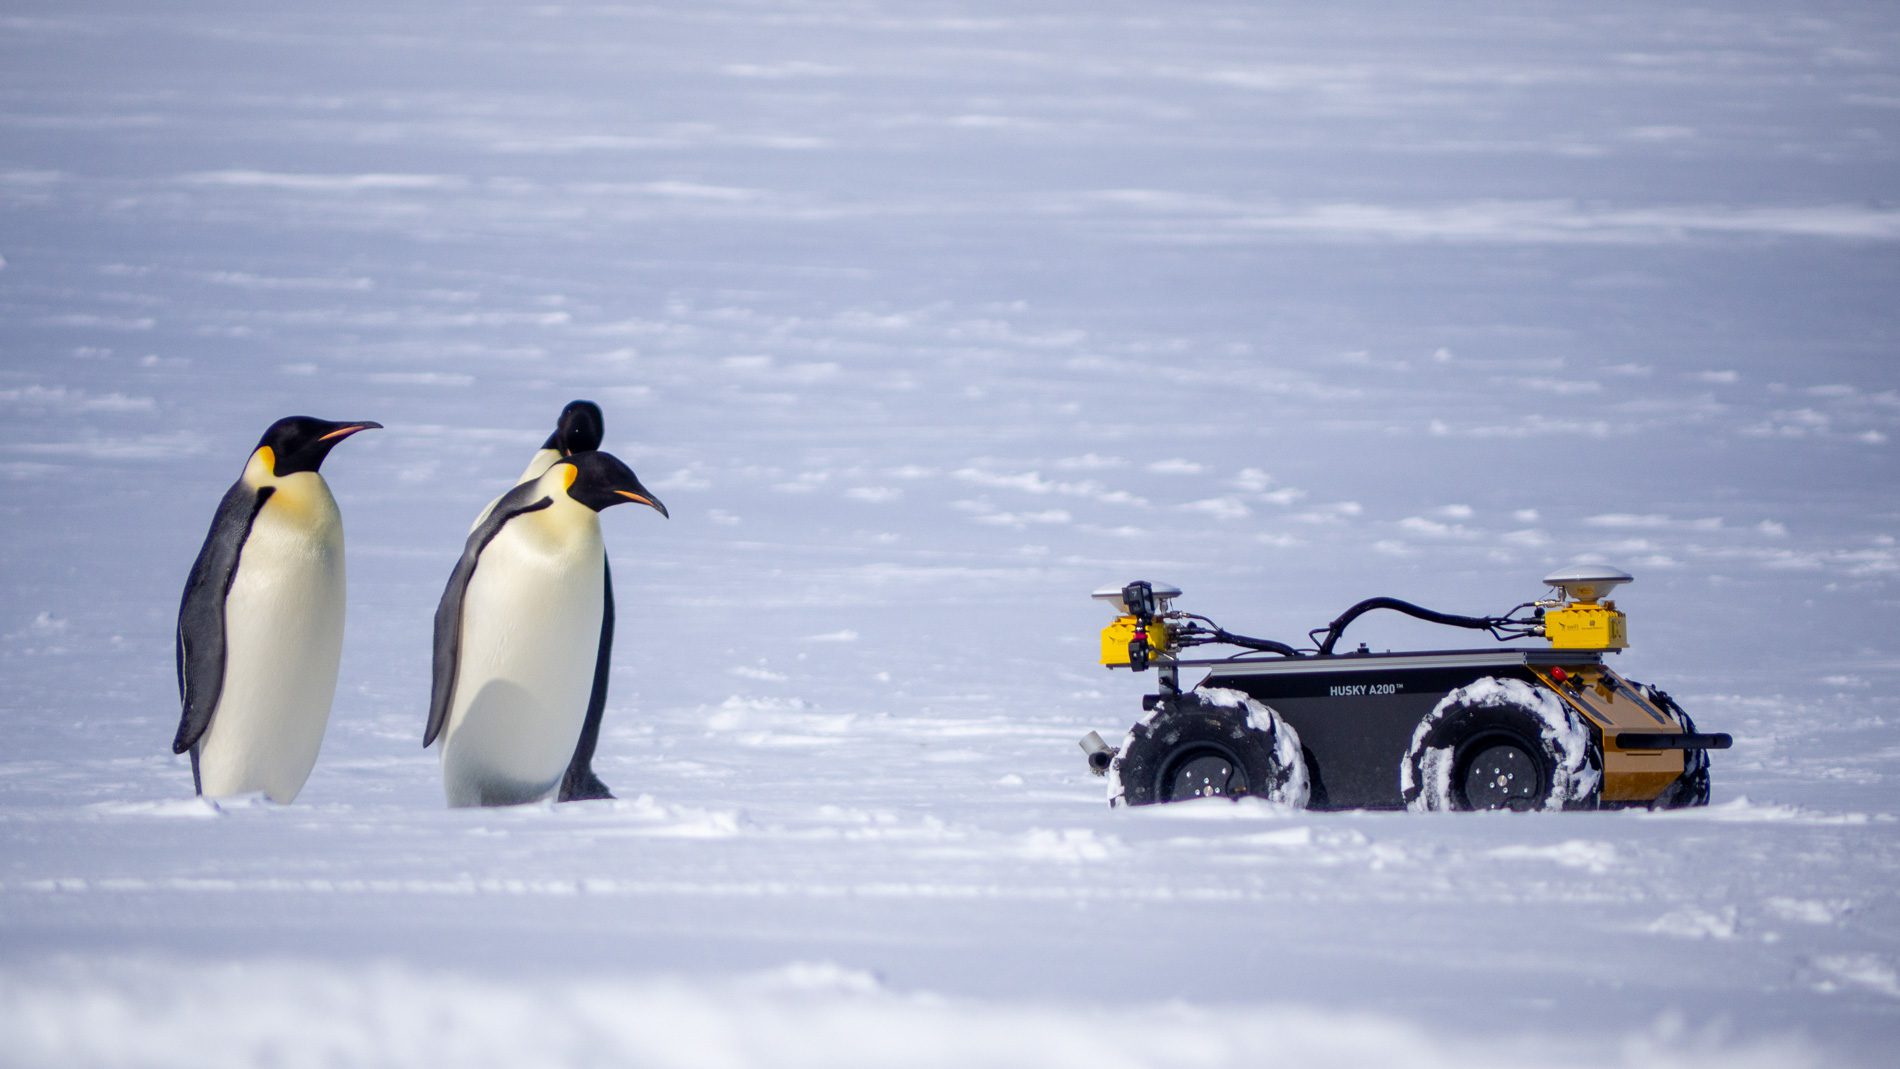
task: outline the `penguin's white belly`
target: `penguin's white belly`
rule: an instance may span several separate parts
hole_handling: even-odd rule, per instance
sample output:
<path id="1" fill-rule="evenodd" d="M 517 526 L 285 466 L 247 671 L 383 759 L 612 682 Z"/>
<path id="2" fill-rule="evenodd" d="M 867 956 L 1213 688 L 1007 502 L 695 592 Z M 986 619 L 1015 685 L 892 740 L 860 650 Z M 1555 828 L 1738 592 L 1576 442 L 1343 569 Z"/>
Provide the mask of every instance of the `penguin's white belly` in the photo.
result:
<path id="1" fill-rule="evenodd" d="M 202 793 L 215 797 L 263 791 L 271 800 L 287 804 L 300 792 L 316 761 L 334 696 L 341 648 L 345 602 L 345 572 L 340 517 L 327 491 L 303 496 L 293 511 L 270 502 L 257 514 L 226 600 L 224 677 L 218 703 L 198 750 Z"/>
<path id="2" fill-rule="evenodd" d="M 579 537 L 550 540 L 533 535 L 532 525 L 515 521 L 504 527 L 483 551 L 465 594 L 455 690 L 441 748 L 445 790 L 450 806 L 515 804 L 540 800 L 554 794 L 574 752 L 590 697 L 603 612 L 603 547 L 596 528 Z"/>

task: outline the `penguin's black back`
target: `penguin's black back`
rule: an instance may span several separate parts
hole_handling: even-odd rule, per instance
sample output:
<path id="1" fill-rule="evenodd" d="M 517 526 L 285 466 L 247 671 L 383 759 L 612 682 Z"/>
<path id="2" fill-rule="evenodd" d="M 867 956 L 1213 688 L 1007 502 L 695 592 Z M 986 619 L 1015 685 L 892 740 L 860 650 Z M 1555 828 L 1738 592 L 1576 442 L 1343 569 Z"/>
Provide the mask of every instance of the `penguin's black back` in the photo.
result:
<path id="1" fill-rule="evenodd" d="M 176 657 L 182 716 L 173 745 L 173 753 L 183 753 L 195 746 L 208 727 L 221 695 L 226 659 L 226 601 L 256 517 L 275 490 L 270 487 L 252 489 L 240 480 L 222 497 L 205 540 L 189 574 L 181 602 L 176 637 Z"/>

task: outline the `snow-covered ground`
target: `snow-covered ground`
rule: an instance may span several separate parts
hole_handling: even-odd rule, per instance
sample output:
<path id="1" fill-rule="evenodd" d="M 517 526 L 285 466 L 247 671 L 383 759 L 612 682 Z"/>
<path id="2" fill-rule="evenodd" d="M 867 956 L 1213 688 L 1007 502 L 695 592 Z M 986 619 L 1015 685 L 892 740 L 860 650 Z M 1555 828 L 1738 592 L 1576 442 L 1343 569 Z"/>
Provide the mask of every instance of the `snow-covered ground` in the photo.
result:
<path id="1" fill-rule="evenodd" d="M 12 0 L 0 15 L 0 714 L 0 1063 L 28 1065 L 1189 1065 L 1885 1065 L 1900 1037 L 1900 477 L 1900 18 L 1885 5 L 1007 3 L 1000 0 L 513 4 L 336 0 L 327 4 Z M 1388 593 L 1456 613 L 1496 612 L 1538 595 L 1547 570 L 1588 557 L 1634 571 L 1624 673 L 1668 687 L 1707 729 L 1733 732 L 1707 811 L 1534 815 L 1308 814 L 1223 802 L 1111 812 L 1074 741 L 1127 728 L 1149 681 L 1095 667 L 1096 585 L 1148 576 L 1185 587 L 1184 605 L 1239 630 L 1293 641 L 1363 596 Z M 619 802 L 450 813 L 424 750 L 431 613 L 472 516 L 515 475 L 567 399 L 602 402 L 608 442 L 673 511 L 605 514 L 622 619 L 600 769 Z M 171 641 L 179 590 L 214 506 L 266 424 L 289 412 L 382 421 L 325 465 L 348 526 L 351 603 L 339 695 L 321 761 L 296 805 L 199 803 L 178 757 Z M 1378 647 L 1446 642 L 1441 631 L 1370 617 L 1351 632 Z"/>

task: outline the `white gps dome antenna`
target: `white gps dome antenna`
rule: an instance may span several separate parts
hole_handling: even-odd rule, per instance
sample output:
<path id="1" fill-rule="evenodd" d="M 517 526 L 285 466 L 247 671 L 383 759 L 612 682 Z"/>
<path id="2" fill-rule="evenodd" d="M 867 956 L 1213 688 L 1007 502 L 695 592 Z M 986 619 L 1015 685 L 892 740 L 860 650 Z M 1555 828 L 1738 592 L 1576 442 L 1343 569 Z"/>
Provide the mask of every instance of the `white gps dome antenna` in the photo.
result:
<path id="1" fill-rule="evenodd" d="M 1633 576 L 1623 570 L 1603 564 L 1577 564 L 1555 571 L 1542 580 L 1547 585 L 1560 589 L 1568 599 L 1585 604 L 1594 604 L 1619 586 L 1633 581 Z"/>

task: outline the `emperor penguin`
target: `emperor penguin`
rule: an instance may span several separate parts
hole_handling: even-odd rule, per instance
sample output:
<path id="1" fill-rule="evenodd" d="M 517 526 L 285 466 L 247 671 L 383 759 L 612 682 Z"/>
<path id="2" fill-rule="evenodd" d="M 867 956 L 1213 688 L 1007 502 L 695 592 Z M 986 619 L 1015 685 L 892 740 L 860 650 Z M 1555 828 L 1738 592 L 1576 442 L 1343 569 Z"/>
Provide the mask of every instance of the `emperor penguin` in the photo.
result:
<path id="1" fill-rule="evenodd" d="M 239 479 L 223 496 L 183 591 L 176 636 L 176 660 L 182 712 L 172 751 L 190 754 L 196 793 L 211 798 L 258 792 L 279 804 L 293 801 L 313 768 L 327 723 L 337 681 L 345 602 L 344 540 L 339 509 L 318 468 L 334 446 L 350 436 L 382 425 L 366 420 L 340 422 L 293 415 L 274 422 L 253 449 Z"/>
<path id="2" fill-rule="evenodd" d="M 610 565 L 602 552 L 604 610 L 592 688 L 582 729 L 556 799 L 563 802 L 614 798 L 611 791 L 590 766 L 597 747 L 608 687 L 615 618 L 614 598 Z M 535 481 L 561 458 L 598 449 L 604 436 L 604 416 L 597 403 L 579 398 L 566 404 L 558 418 L 554 430 L 530 460 L 516 485 Z M 499 497 L 488 505 L 471 529 L 479 528 L 500 501 Z"/>
<path id="3" fill-rule="evenodd" d="M 453 807 L 510 805 L 544 800 L 556 795 L 575 752 L 596 685 L 605 619 L 605 556 L 598 513 L 631 500 L 667 515 L 667 510 L 624 463 L 609 454 L 588 450 L 557 460 L 536 479 L 518 485 L 502 497 L 469 536 L 437 608 L 431 706 L 423 746 L 440 743 L 445 796 Z"/>

